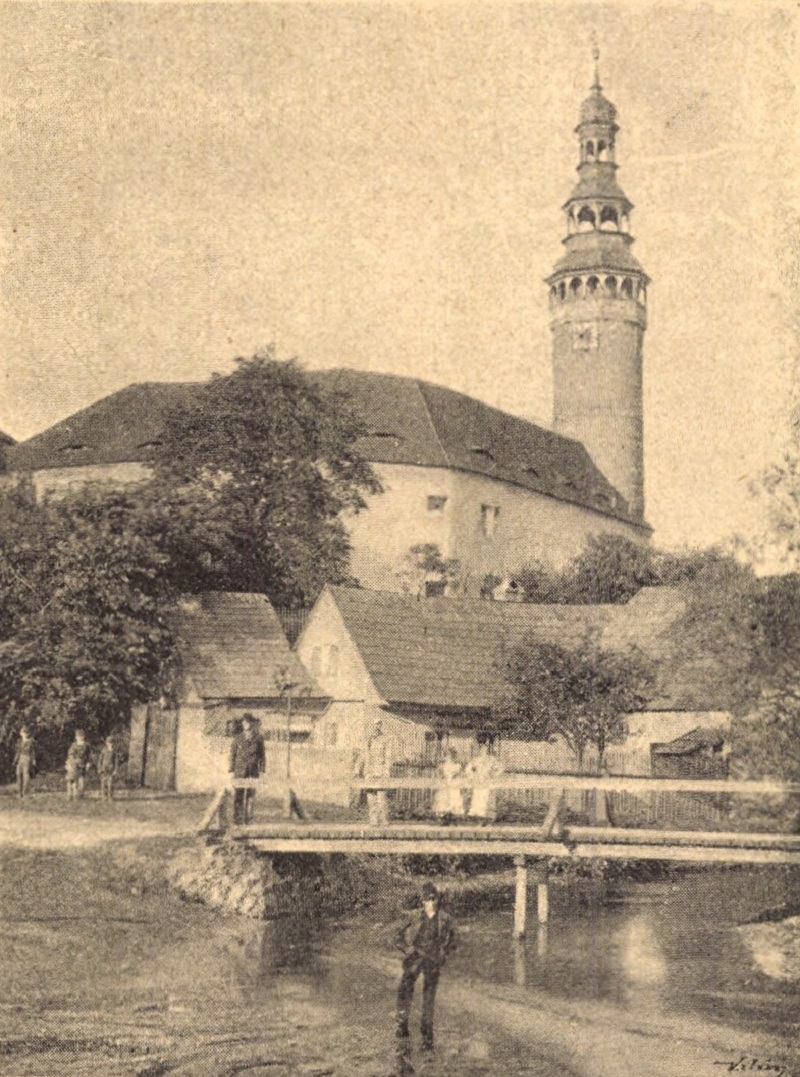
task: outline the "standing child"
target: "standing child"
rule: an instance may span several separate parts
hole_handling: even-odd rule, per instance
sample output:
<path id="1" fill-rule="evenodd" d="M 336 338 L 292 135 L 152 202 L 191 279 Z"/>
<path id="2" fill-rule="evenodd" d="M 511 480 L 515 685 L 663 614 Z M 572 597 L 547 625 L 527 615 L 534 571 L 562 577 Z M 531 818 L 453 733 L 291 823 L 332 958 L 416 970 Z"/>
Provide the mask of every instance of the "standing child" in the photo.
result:
<path id="1" fill-rule="evenodd" d="M 117 755 L 113 738 L 110 734 L 106 739 L 100 753 L 98 760 L 98 771 L 100 782 L 100 798 L 113 800 L 113 782 L 117 767 Z"/>
<path id="2" fill-rule="evenodd" d="M 31 777 L 36 765 L 34 742 L 27 726 L 23 726 L 20 731 L 20 735 L 15 754 L 14 760 L 16 775 L 18 796 L 21 798 L 27 795 Z"/>
<path id="3" fill-rule="evenodd" d="M 75 737 L 67 753 L 65 768 L 68 799 L 72 800 L 83 796 L 85 785 L 85 777 L 88 761 L 88 747 L 83 730 L 76 730 Z"/>

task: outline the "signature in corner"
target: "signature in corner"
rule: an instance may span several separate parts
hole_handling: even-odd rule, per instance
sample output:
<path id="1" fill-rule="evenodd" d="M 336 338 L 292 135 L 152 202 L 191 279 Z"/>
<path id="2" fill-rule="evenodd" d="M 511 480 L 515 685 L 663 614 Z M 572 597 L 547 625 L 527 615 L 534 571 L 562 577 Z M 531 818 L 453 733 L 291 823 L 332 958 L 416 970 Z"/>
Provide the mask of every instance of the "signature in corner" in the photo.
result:
<path id="1" fill-rule="evenodd" d="M 742 1055 L 735 1059 L 714 1061 L 714 1065 L 724 1067 L 728 1073 L 759 1073 L 770 1074 L 774 1077 L 790 1077 L 788 1071 L 784 1065 L 772 1059 L 764 1059 L 752 1056 Z"/>

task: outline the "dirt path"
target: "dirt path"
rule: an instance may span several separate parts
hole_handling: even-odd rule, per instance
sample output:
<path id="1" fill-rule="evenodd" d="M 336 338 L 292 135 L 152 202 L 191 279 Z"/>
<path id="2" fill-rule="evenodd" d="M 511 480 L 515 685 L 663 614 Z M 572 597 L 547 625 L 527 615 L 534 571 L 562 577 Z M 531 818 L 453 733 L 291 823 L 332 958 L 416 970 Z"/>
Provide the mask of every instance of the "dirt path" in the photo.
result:
<path id="1" fill-rule="evenodd" d="M 66 851 L 83 849 L 114 841 L 186 835 L 192 833 L 188 827 L 181 828 L 169 823 L 149 822 L 124 818 L 116 819 L 88 819 L 80 817 L 68 817 L 21 811 L 0 813 L 0 846 L 33 849 L 46 849 Z"/>

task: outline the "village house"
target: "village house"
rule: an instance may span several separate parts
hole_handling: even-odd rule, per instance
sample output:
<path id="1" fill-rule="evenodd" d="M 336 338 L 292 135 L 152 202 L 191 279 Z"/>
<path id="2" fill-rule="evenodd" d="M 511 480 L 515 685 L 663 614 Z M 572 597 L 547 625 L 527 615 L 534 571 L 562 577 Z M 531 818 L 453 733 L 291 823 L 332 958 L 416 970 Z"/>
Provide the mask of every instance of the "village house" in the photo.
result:
<path id="1" fill-rule="evenodd" d="M 286 761 L 287 729 L 293 746 L 308 741 L 314 719 L 329 703 L 290 648 L 275 610 L 264 595 L 213 592 L 181 598 L 171 616 L 178 643 L 179 676 L 174 699 L 133 708 L 128 769 L 129 777 L 149 787 L 189 792 L 210 792 L 221 787 L 226 780 L 230 740 L 244 712 L 255 715 L 266 741 L 268 772 L 281 776 Z"/>
<path id="2" fill-rule="evenodd" d="M 493 711 L 504 685 L 503 656 L 529 633 L 542 641 L 577 648 L 590 628 L 598 632 L 602 647 L 620 651 L 636 643 L 656 666 L 656 681 L 645 711 L 628 715 L 626 743 L 611 749 L 607 760 L 614 771 L 629 774 L 651 774 L 651 745 L 668 742 L 700 729 L 727 731 L 730 715 L 714 701 L 714 681 L 707 658 L 677 659 L 671 633 L 684 607 L 680 592 L 674 588 L 645 588 L 625 605 L 543 605 L 446 598 L 419 599 L 394 593 L 330 586 L 324 588 L 296 644 L 297 654 L 331 703 L 313 726 L 310 742 L 318 747 L 362 753 L 376 718 L 380 718 L 395 768 L 429 767 L 440 759 L 444 746 L 455 748 L 462 762 L 473 756 L 480 738 L 496 739 L 495 749 L 506 770 L 563 772 L 576 769 L 575 759 L 565 744 L 494 736 Z"/>

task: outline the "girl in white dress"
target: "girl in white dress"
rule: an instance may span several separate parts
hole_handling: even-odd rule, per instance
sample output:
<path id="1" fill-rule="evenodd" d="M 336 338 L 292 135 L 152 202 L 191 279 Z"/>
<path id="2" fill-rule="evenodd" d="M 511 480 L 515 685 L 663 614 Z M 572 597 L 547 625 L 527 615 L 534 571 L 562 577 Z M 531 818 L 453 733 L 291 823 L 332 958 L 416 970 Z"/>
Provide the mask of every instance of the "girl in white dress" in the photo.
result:
<path id="1" fill-rule="evenodd" d="M 439 769 L 439 775 L 446 785 L 436 791 L 433 808 L 435 814 L 442 816 L 464 816 L 465 810 L 463 792 L 460 784 L 463 778 L 463 769 L 457 758 L 456 749 L 450 748 Z"/>
<path id="2" fill-rule="evenodd" d="M 498 759 L 490 753 L 488 742 L 484 741 L 479 745 L 479 754 L 467 765 L 466 774 L 471 779 L 472 793 L 468 815 L 471 817 L 492 820 L 496 818 L 497 811 L 496 806 L 497 798 L 495 789 L 483 784 L 499 777 L 503 770 L 502 765 Z"/>

